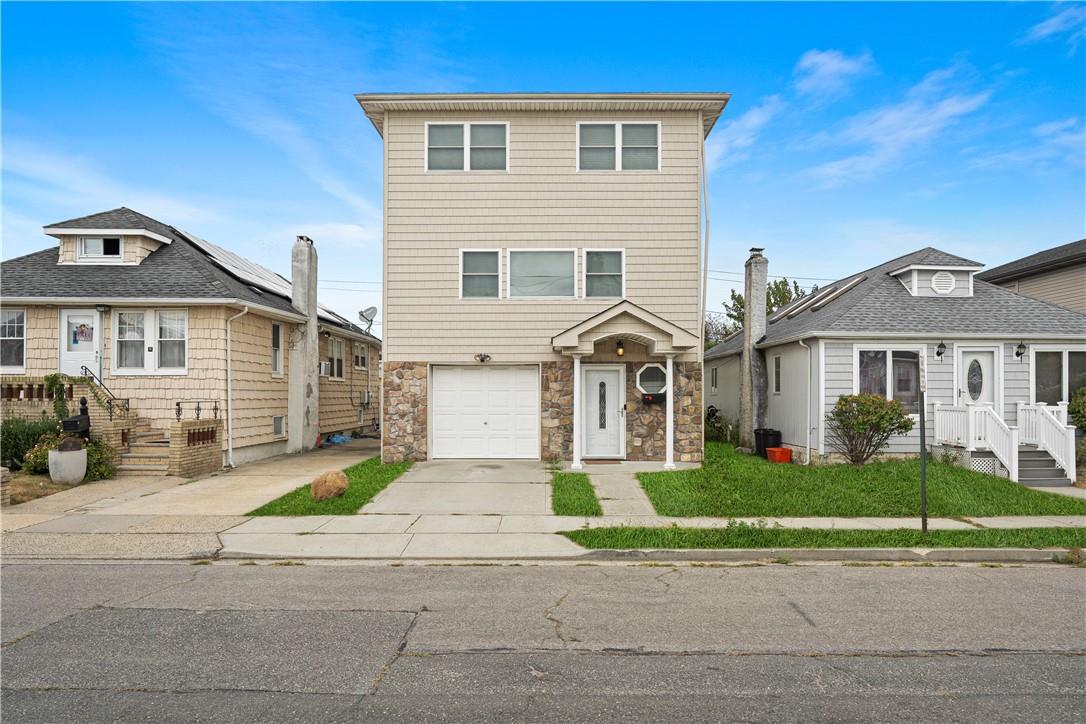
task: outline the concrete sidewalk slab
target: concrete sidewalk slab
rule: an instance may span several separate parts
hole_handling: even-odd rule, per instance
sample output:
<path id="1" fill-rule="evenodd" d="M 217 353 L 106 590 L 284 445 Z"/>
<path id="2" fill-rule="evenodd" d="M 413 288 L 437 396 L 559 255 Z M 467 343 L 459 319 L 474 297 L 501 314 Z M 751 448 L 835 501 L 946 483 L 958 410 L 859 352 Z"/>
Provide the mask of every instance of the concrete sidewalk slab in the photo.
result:
<path id="1" fill-rule="evenodd" d="M 135 534 L 127 533 L 105 534 L 81 533 L 37 533 L 21 531 L 4 535 L 3 552 L 5 558 L 47 558 L 100 559 L 193 559 L 213 557 L 219 551 L 220 545 L 218 535 L 206 533 L 184 534 Z"/>
<path id="2" fill-rule="evenodd" d="M 590 467 L 586 471 L 595 490 L 605 516 L 626 516 L 655 515 L 655 510 L 633 472 L 613 468 L 608 466 L 596 471 Z"/>
<path id="3" fill-rule="evenodd" d="M 980 517 L 968 519 L 985 528 L 1016 528 L 1039 527 L 1086 527 L 1086 516 L 1000 516 L 998 517 Z"/>
<path id="4" fill-rule="evenodd" d="M 152 516 L 100 515 L 87 515 L 70 515 L 39 524 L 25 530 L 25 532 L 44 533 L 94 533 L 98 534 L 115 533 L 126 533 L 132 525 L 143 523 L 149 520 Z"/>
<path id="5" fill-rule="evenodd" d="M 369 515 L 336 516 L 330 521 L 320 527 L 318 531 L 323 534 L 366 534 L 405 533 L 420 516 L 413 514 L 401 514 L 379 515 Z"/>
<path id="6" fill-rule="evenodd" d="M 550 534 L 483 534 L 414 534 L 401 556 L 407 558 L 509 558 L 566 557 L 583 555 L 586 551 L 564 537 Z"/>
<path id="7" fill-rule="evenodd" d="M 437 534 L 452 533 L 497 533 L 503 517 L 499 515 L 422 515 L 411 525 L 407 532 L 412 533 L 433 533 Z"/>
<path id="8" fill-rule="evenodd" d="M 317 516 L 300 516 L 294 517 L 262 516 L 250 518 L 245 522 L 229 531 L 232 534 L 251 533 L 255 534 L 272 533 L 291 533 L 312 532 L 338 517 L 329 515 L 319 515 Z"/>
<path id="9" fill-rule="evenodd" d="M 398 482 L 413 483 L 550 483 L 550 475 L 542 463 L 535 461 L 501 460 L 437 460 L 416 463 Z"/>
<path id="10" fill-rule="evenodd" d="M 545 514 L 549 512 L 547 505 L 547 493 L 549 486 L 541 484 L 479 483 L 468 482 L 452 483 L 409 483 L 397 481 L 383 491 L 361 510 L 365 513 L 472 514 Z"/>
<path id="11" fill-rule="evenodd" d="M 1066 486 L 1053 487 L 1039 486 L 1025 486 L 1038 492 L 1049 493 L 1086 500 L 1086 488 L 1068 485 Z"/>
<path id="12" fill-rule="evenodd" d="M 498 529 L 500 533 L 554 533 L 569 530 L 576 530 L 583 527 L 590 522 L 602 520 L 604 518 L 590 518 L 571 516 L 539 515 L 503 515 Z"/>
<path id="13" fill-rule="evenodd" d="M 248 558 L 252 557 L 273 558 L 398 558 L 413 536 L 405 534 L 371 534 L 337 535 L 315 534 L 308 535 L 290 534 L 249 534 L 225 533 L 221 536 L 223 546 L 220 552 L 222 558 Z"/>
<path id="14" fill-rule="evenodd" d="M 28 514 L 7 512 L 6 509 L 0 516 L 0 531 L 15 531 L 61 517 L 62 513 L 48 514 Z"/>

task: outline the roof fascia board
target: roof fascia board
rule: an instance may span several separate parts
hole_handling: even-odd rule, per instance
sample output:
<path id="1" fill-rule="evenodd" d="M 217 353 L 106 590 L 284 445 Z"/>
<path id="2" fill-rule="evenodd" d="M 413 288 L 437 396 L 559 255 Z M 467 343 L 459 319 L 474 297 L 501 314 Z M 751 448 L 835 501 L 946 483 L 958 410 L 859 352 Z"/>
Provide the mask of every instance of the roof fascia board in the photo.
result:
<path id="1" fill-rule="evenodd" d="M 912 264 L 888 273 L 892 276 L 896 276 L 906 271 L 917 270 L 947 270 L 970 271 L 978 271 L 984 268 L 982 265 L 965 265 L 943 264 Z"/>
<path id="2" fill-rule="evenodd" d="M 1083 253 L 1039 263 L 1018 269 L 1000 273 L 999 266 L 977 275 L 980 280 L 990 283 L 996 283 L 1018 279 L 1023 277 L 1080 262 L 1086 262 L 1086 253 Z"/>
<path id="3" fill-rule="evenodd" d="M 145 236 L 165 244 L 172 244 L 172 239 L 144 228 L 134 229 L 99 228 L 48 227 L 43 227 L 43 232 L 47 235 L 56 237 L 72 235 L 81 236 L 93 235 L 108 236 Z"/>
<path id="4" fill-rule="evenodd" d="M 99 305 L 122 306 L 134 305 L 157 306 L 246 306 L 267 316 L 291 321 L 304 322 L 305 316 L 280 310 L 257 303 L 236 298 L 188 298 L 150 297 L 3 297 L 3 306 L 28 305 Z"/>
<path id="5" fill-rule="evenodd" d="M 1057 339 L 1080 340 L 1082 335 L 1049 333 L 1034 333 L 1018 334 L 931 332 L 895 333 L 845 332 L 838 331 L 830 332 L 815 331 L 791 336 L 776 340 L 766 341 L 755 344 L 757 349 L 765 349 L 809 338 L 819 338 L 828 340 L 839 339 L 869 339 L 873 340 L 924 339 L 937 337 L 958 339 L 981 340 L 997 340 L 1016 341 Z"/>

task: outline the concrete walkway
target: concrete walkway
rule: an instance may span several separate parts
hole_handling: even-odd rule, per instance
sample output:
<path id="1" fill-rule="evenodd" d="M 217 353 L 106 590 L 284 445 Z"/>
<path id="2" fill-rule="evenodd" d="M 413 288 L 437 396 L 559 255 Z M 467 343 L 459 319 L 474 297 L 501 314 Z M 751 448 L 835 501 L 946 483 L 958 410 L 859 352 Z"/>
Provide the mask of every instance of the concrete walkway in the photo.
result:
<path id="1" fill-rule="evenodd" d="M 359 512 L 366 514 L 523 515 L 549 515 L 551 510 L 550 493 L 550 474 L 539 461 L 442 460 L 416 463 L 411 469 L 380 493 Z"/>

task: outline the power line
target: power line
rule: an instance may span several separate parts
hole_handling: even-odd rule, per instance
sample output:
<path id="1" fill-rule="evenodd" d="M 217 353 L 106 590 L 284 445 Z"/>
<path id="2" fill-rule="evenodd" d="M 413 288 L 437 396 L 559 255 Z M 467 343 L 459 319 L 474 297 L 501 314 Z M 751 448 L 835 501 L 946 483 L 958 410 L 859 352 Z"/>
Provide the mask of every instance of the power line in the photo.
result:
<path id="1" fill-rule="evenodd" d="M 770 278 L 774 278 L 778 279 L 785 278 L 792 280 L 803 280 L 829 282 L 836 280 L 830 278 L 820 278 L 785 275 L 766 275 Z M 712 269 L 708 269 L 708 272 L 712 273 L 734 275 L 742 277 L 745 275 L 745 272 L 739 271 L 732 271 Z"/>

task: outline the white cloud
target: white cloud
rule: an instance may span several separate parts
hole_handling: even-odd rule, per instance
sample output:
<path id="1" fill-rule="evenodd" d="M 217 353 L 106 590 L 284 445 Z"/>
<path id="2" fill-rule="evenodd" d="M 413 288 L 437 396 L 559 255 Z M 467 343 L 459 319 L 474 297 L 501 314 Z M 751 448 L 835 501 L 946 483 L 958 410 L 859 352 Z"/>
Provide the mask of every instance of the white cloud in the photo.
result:
<path id="1" fill-rule="evenodd" d="M 871 54 L 867 52 L 856 56 L 849 56 L 837 50 L 822 50 L 812 49 L 803 54 L 794 68 L 796 90 L 801 94 L 826 99 L 843 96 L 849 92 L 851 82 L 856 78 L 872 71 L 874 66 Z"/>
<path id="2" fill-rule="evenodd" d="M 1027 166 L 1037 168 L 1048 167 L 1059 164 L 1069 164 L 1076 167 L 1080 167 L 1086 164 L 1086 130 L 1082 119 L 1078 117 L 1069 118 L 1042 123 L 1032 128 L 1028 139 L 1014 147 L 1000 152 L 987 154 L 973 159 L 972 165 L 979 168 L 1014 167 Z"/>
<path id="3" fill-rule="evenodd" d="M 1065 36 L 1065 41 L 1073 50 L 1081 42 L 1086 39 L 1086 7 L 1076 4 L 1065 8 L 1043 21 L 1031 27 L 1023 38 L 1021 42 L 1037 42 L 1059 36 Z"/>
<path id="4" fill-rule="evenodd" d="M 710 136 L 705 149 L 707 169 L 712 171 L 725 163 L 745 158 L 749 155 L 746 150 L 754 145 L 762 129 L 776 117 L 787 105 L 778 95 L 764 97 L 760 103 L 747 111 Z"/>
<path id="5" fill-rule="evenodd" d="M 868 178 L 899 163 L 907 153 L 932 142 L 953 125 L 983 107 L 991 97 L 991 91 L 970 92 L 954 91 L 948 87 L 958 72 L 956 66 L 931 72 L 908 91 L 904 100 L 865 111 L 846 120 L 839 131 L 828 135 L 826 141 L 862 147 L 860 152 L 815 167 L 808 172 L 826 185 L 831 186 Z"/>

